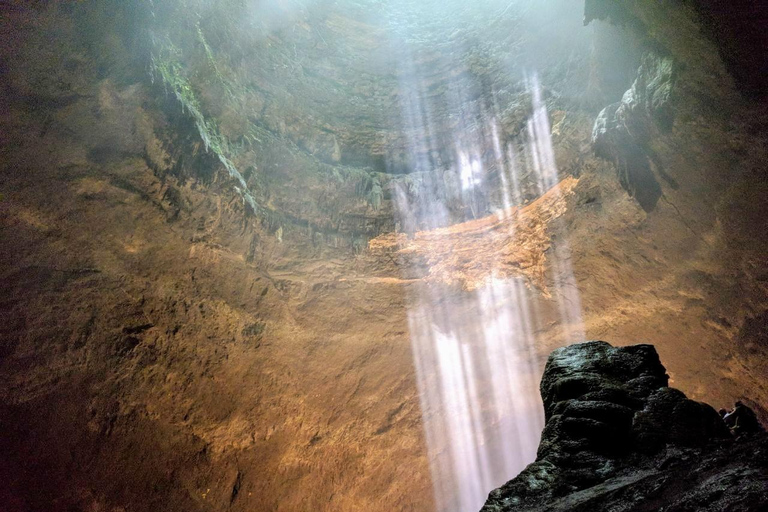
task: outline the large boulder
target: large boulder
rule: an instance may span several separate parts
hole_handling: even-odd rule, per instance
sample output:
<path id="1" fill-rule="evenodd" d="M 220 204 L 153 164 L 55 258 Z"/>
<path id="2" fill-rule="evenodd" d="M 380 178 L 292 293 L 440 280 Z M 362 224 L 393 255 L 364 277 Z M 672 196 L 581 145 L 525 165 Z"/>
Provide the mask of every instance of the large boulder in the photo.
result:
<path id="1" fill-rule="evenodd" d="M 482 512 L 584 510 L 675 510 L 756 510 L 768 505 L 768 439 L 763 433 L 735 441 L 717 412 L 709 405 L 688 399 L 681 391 L 667 387 L 668 377 L 655 349 L 650 344 L 616 348 L 600 340 L 556 349 L 549 357 L 541 383 L 546 422 L 536 460 L 517 477 L 491 493 Z"/>

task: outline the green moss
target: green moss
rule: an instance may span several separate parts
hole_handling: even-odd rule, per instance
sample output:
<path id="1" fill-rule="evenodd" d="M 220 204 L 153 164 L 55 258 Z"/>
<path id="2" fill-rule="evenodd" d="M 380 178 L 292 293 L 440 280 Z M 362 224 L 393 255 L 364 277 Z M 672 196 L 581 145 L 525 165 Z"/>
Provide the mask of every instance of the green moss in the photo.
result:
<path id="1" fill-rule="evenodd" d="M 285 219 L 271 208 L 286 208 L 304 212 L 299 217 L 317 215 L 330 218 L 348 205 L 339 204 L 340 197 L 352 199 L 350 206 L 354 207 L 355 198 L 366 201 L 375 211 L 381 207 L 384 195 L 380 178 L 370 169 L 324 163 L 315 155 L 284 133 L 283 121 L 299 115 L 293 103 L 251 77 L 260 75 L 253 70 L 269 70 L 270 76 L 282 78 L 288 88 L 298 80 L 312 80 L 318 95 L 307 100 L 321 103 L 338 94 L 339 83 L 321 75 L 306 78 L 303 73 L 302 56 L 293 48 L 283 45 L 273 45 L 258 23 L 245 29 L 237 16 L 246 8 L 235 0 L 224 0 L 213 4 L 196 0 L 176 0 L 170 3 L 155 3 L 151 24 L 151 77 L 173 96 L 185 113 L 191 117 L 207 152 L 214 154 L 235 181 L 235 187 L 266 224 L 282 225 Z M 280 204 L 282 200 L 269 192 L 274 187 L 284 187 L 286 183 L 303 183 L 310 192 L 306 206 Z M 247 59 L 249 72 L 243 72 L 242 59 Z M 355 95 L 351 89 L 343 94 L 355 101 Z M 242 41 L 248 41 L 249 47 L 241 46 Z"/>
<path id="2" fill-rule="evenodd" d="M 173 93 L 180 104 L 182 109 L 194 119 L 197 129 L 205 148 L 206 152 L 213 152 L 232 178 L 237 181 L 236 189 L 247 203 L 257 212 L 261 210 L 250 191 L 246 181 L 230 159 L 229 154 L 231 145 L 226 137 L 221 135 L 215 120 L 205 118 L 193 87 L 185 72 L 185 68 L 181 61 L 182 51 L 167 38 L 162 44 L 155 44 L 155 50 L 151 57 L 151 75 L 154 80 L 159 78 L 166 89 Z"/>

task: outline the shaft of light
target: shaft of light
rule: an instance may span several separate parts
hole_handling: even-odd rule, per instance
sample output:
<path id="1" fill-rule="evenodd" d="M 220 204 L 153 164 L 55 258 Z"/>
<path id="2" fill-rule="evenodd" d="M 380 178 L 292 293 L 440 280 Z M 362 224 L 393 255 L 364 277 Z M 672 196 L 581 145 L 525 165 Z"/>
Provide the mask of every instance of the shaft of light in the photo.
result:
<path id="1" fill-rule="evenodd" d="M 534 460 L 543 424 L 543 411 L 538 392 L 539 371 L 535 343 L 537 315 L 530 291 L 522 279 L 501 279 L 493 277 L 474 291 L 446 292 L 444 287 L 425 284 L 411 288 L 408 297 L 409 328 L 437 509 L 442 512 L 467 512 L 479 510 L 492 489 L 501 485 Z M 495 112 L 473 112 L 472 119 L 486 119 L 488 125 L 472 129 L 461 119 L 453 136 L 454 169 L 449 170 L 461 178 L 461 200 L 473 217 L 483 214 L 476 197 L 482 192 L 490 166 L 498 173 L 501 189 L 499 215 L 507 215 L 510 206 L 521 204 L 524 175 L 533 174 L 538 195 L 548 191 L 559 183 L 547 111 L 538 77 L 534 75 L 527 81 L 534 108 L 519 139 L 502 140 Z M 401 85 L 404 95 L 402 118 L 403 132 L 415 137 L 409 153 L 411 168 L 423 171 L 431 164 L 419 149 L 437 133 L 433 105 L 429 104 L 418 69 L 406 61 Z M 577 340 L 582 331 L 580 301 L 568 255 L 569 248 L 560 241 L 548 257 L 555 274 L 552 289 L 565 339 Z M 451 223 L 447 199 L 439 194 L 418 196 L 418 205 L 403 187 L 395 195 L 399 225 L 430 229 Z M 469 93 L 457 85 L 444 96 L 457 107 L 469 105 Z M 509 244 L 515 244 L 515 233 L 510 227 Z M 491 149 L 492 159 L 488 163 L 486 149 Z"/>

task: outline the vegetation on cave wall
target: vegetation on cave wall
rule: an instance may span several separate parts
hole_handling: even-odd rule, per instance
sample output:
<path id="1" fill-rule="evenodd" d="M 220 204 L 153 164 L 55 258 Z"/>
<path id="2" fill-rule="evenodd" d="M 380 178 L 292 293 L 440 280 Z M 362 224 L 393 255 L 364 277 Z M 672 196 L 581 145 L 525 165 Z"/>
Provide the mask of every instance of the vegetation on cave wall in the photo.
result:
<path id="1" fill-rule="evenodd" d="M 295 224 L 323 232 L 371 236 L 394 227 L 392 200 L 396 186 L 418 204 L 426 196 L 450 196 L 455 130 L 479 134 L 492 110 L 498 116 L 503 138 L 512 140 L 523 128 L 531 111 L 524 76 L 533 63 L 542 67 L 546 100 L 553 112 L 580 109 L 572 92 L 587 80 L 588 67 L 577 61 L 545 66 L 555 39 L 525 28 L 521 15 L 537 20 L 549 14 L 526 0 L 519 1 L 526 9 L 510 8 L 508 2 L 490 2 L 483 10 L 454 1 L 437 10 L 434 2 L 402 2 L 389 11 L 381 4 L 354 0 L 340 4 L 306 1 L 277 4 L 231 0 L 212 2 L 200 0 L 141 1 L 128 5 L 110 0 L 98 5 L 77 4 L 91 51 L 104 61 L 101 67 L 112 77 L 121 67 L 134 69 L 127 80 L 153 81 L 155 96 L 164 97 L 194 125 L 203 152 L 208 152 L 251 209 L 274 225 Z M 427 138 L 402 124 L 403 80 L 415 80 L 401 64 L 409 55 L 419 61 L 422 75 L 411 86 L 421 87 L 436 119 L 435 132 Z M 448 102 L 454 66 L 460 88 L 468 90 L 466 101 Z M 577 119 L 572 113 L 561 118 L 564 130 Z M 430 165 L 418 168 L 409 154 Z M 486 44 L 491 38 L 480 33 L 493 32 L 495 45 Z M 497 104 L 485 104 L 490 91 Z M 302 189 L 301 197 L 283 191 Z M 463 220 L 461 209 L 456 210 L 457 220 Z"/>
<path id="2" fill-rule="evenodd" d="M 82 6 L 94 35 L 115 30 L 134 43 L 123 48 L 104 47 L 99 53 L 112 54 L 111 70 L 116 62 L 137 55 L 143 81 L 154 81 L 156 95 L 170 98 L 196 128 L 202 150 L 212 155 L 251 209 L 274 225 L 293 224 L 321 232 L 371 236 L 395 227 L 392 205 L 395 189 L 403 191 L 416 206 L 429 197 L 450 198 L 455 175 L 455 133 L 482 139 L 488 118 L 497 117 L 501 140 L 515 143 L 531 114 L 531 99 L 525 84 L 529 73 L 540 69 L 545 99 L 560 133 L 573 135 L 572 127 L 595 114 L 603 99 L 587 104 L 576 92 L 589 81 L 591 70 L 576 51 L 565 60 L 549 50 L 580 27 L 558 27 L 558 15 L 527 0 L 519 0 L 512 9 L 508 2 L 491 2 L 481 8 L 448 1 L 444 9 L 435 9 L 435 2 L 401 2 L 393 9 L 363 1 L 335 4 L 307 1 L 273 4 L 235 0 L 212 2 L 201 0 L 141 1 L 132 8 L 112 1 L 117 22 L 110 21 L 110 9 Z M 423 91 L 425 105 L 435 116 L 429 131 L 403 125 L 404 93 L 409 87 Z M 490 210 L 501 204 L 492 163 L 486 201 Z M 563 173 L 578 172 L 572 157 L 557 155 Z M 533 179 L 522 177 L 525 201 L 535 198 Z M 456 88 L 467 91 L 462 101 L 449 101 Z M 453 220 L 463 221 L 467 213 L 457 206 Z M 554 24 L 546 35 L 529 27 Z M 413 67 L 402 65 L 410 58 L 419 63 L 415 77 Z M 588 44 L 584 35 L 571 41 L 576 46 Z M 99 28 L 101 22 L 111 23 L 110 29 Z M 302 195 L 284 193 L 301 188 Z"/>
<path id="3" fill-rule="evenodd" d="M 245 203 L 273 229 L 293 226 L 347 239 L 363 232 L 374 235 L 391 221 L 390 212 L 380 209 L 382 197 L 377 173 L 364 166 L 343 164 L 322 153 L 333 150 L 333 136 L 297 117 L 310 97 L 286 83 L 287 63 L 297 49 L 287 49 L 275 33 L 282 29 L 248 14 L 252 2 L 237 1 L 209 2 L 190 0 L 121 2 L 109 0 L 92 3 L 62 3 L 54 9 L 76 21 L 80 28 L 69 52 L 92 62 L 100 79 L 107 79 L 123 87 L 139 83 L 148 87 L 153 104 L 163 110 L 170 124 L 157 133 L 171 153 L 187 152 L 186 166 L 158 170 L 206 182 L 219 174 L 237 190 Z M 308 135 L 298 136 L 289 131 L 300 125 Z M 302 189 L 300 197 L 283 191 Z M 206 152 L 208 156 L 193 165 L 188 165 Z M 180 133 L 186 147 L 178 147 Z M 54 25 L 45 30 L 60 31 Z M 264 77 L 274 82 L 265 85 Z"/>

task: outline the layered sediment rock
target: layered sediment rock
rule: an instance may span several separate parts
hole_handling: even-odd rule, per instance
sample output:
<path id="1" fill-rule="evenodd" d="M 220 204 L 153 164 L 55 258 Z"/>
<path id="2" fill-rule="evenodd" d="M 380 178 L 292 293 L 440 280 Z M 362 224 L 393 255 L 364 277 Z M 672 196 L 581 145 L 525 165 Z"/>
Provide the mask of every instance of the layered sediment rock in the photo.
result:
<path id="1" fill-rule="evenodd" d="M 682 392 L 668 386 L 668 376 L 652 345 L 615 347 L 599 340 L 556 349 L 549 358 L 541 383 L 546 422 L 536 460 L 514 479 L 492 492 L 481 512 L 524 511 L 553 511 L 726 510 L 741 511 L 764 510 L 768 505 L 768 438 L 763 432 L 734 439 L 716 411 L 708 405 L 688 399 Z"/>

